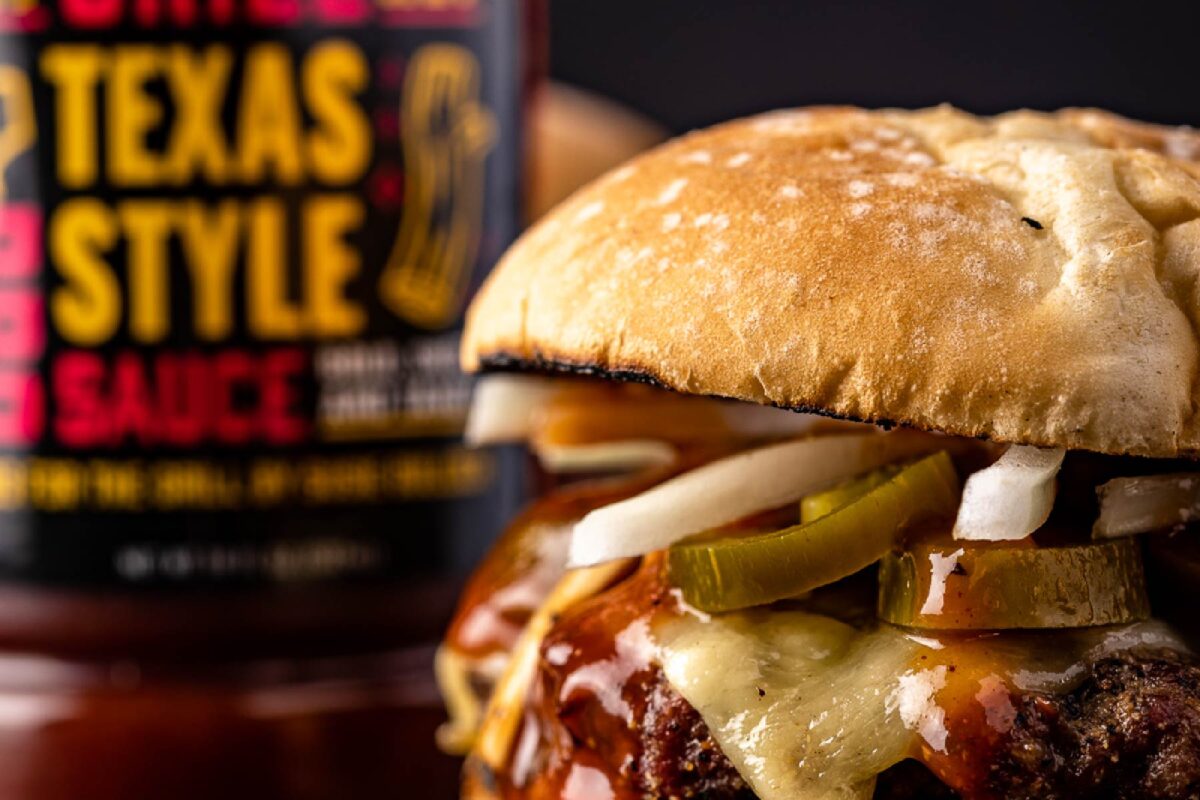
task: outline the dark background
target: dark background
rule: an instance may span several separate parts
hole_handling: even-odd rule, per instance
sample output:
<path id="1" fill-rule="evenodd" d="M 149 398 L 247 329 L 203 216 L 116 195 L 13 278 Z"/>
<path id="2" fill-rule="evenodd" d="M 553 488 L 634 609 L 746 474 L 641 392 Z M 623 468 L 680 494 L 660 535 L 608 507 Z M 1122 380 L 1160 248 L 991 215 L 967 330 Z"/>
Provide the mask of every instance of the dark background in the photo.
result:
<path id="1" fill-rule="evenodd" d="M 1068 105 L 1099 106 L 1145 120 L 1200 126 L 1200 2 L 1177 3 L 1039 2 L 817 2 L 769 0 L 551 0 L 551 69 L 553 77 L 601 92 L 646 113 L 678 132 L 733 116 L 781 106 L 827 103 L 912 107 L 951 102 L 974 112 L 989 113 L 1020 107 L 1048 109 Z"/>

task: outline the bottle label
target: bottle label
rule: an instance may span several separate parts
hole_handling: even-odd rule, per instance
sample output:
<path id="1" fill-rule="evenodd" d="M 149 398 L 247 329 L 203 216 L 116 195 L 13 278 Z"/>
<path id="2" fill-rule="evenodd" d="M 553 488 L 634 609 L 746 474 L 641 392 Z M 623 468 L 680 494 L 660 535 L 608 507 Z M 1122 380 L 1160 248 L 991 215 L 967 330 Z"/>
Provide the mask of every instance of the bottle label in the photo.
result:
<path id="1" fill-rule="evenodd" d="M 497 480 L 497 455 L 465 449 L 457 440 L 471 387 L 457 369 L 458 332 L 465 299 L 518 230 L 523 88 L 520 3 L 510 0 L 28 0 L 3 0 L 0 30 L 0 578 L 64 584 L 205 585 L 406 577 L 476 551 L 502 513 L 495 505 L 510 494 Z"/>

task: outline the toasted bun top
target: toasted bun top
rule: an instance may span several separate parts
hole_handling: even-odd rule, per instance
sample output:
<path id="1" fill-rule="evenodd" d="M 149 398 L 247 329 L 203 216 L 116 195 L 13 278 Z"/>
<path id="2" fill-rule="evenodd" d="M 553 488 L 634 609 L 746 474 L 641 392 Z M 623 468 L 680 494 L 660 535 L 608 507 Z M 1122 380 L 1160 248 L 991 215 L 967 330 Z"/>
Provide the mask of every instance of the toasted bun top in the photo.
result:
<path id="1" fill-rule="evenodd" d="M 577 193 L 526 234 L 504 257 L 469 311 L 462 353 L 466 368 L 559 369 L 645 379 L 682 392 L 719 396 L 1012 442 L 1156 456 L 1200 455 L 1198 332 L 1200 307 L 1200 132 L 1144 125 L 1098 111 L 1018 112 L 985 119 L 943 107 L 915 112 L 826 108 L 776 112 L 696 132 L 650 151 Z"/>

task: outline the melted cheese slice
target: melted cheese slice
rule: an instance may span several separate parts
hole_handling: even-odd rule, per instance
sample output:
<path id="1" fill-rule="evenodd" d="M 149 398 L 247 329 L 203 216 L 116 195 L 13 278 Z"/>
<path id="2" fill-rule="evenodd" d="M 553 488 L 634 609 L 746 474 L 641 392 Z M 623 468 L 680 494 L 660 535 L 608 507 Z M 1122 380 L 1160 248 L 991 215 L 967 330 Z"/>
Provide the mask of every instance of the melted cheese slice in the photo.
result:
<path id="1" fill-rule="evenodd" d="M 707 619 L 687 616 L 659 623 L 655 631 L 665 675 L 672 686 L 698 710 L 726 755 L 762 800 L 870 800 L 877 774 L 904 759 L 920 755 L 936 758 L 954 747 L 943 700 L 952 696 L 973 698 L 984 712 L 988 724 L 1002 732 L 1015 721 L 1009 691 L 1063 691 L 1085 675 L 1084 664 L 1110 654 L 1138 647 L 1164 647 L 1186 652 L 1187 646 L 1164 625 L 1154 622 L 1110 629 L 976 636 L 941 641 L 914 636 L 885 625 L 867 634 L 834 619 L 806 612 L 757 609 Z"/>
<path id="2" fill-rule="evenodd" d="M 762 800 L 816 800 L 872 797 L 876 774 L 908 756 L 916 742 L 890 692 L 920 646 L 895 632 L 863 637 L 853 628 L 830 618 L 798 611 L 776 612 L 758 611 L 728 615 L 705 623 L 689 618 L 667 623 L 658 630 L 666 679 L 701 713 L 724 752 Z"/>

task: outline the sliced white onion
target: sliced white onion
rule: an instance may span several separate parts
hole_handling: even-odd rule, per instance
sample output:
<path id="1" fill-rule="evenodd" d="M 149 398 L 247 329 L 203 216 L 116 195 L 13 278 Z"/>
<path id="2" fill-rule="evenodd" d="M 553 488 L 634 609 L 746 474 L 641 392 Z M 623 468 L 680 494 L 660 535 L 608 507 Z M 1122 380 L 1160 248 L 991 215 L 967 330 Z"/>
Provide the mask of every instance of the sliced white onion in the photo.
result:
<path id="1" fill-rule="evenodd" d="M 1113 538 L 1154 531 L 1168 530 L 1200 519 L 1200 473 L 1177 473 L 1113 479 L 1099 487 L 1098 492 L 1101 503 L 1100 515 L 1093 528 L 1094 538 Z"/>
<path id="2" fill-rule="evenodd" d="M 836 421 L 816 414 L 802 413 L 775 407 L 735 401 L 725 401 L 722 407 L 722 415 L 730 430 L 747 438 L 761 438 L 803 435 L 811 432 L 815 426 L 822 424 L 844 426 L 848 428 L 853 425 L 867 430 L 873 427 L 863 423 L 852 423 Z"/>
<path id="3" fill-rule="evenodd" d="M 990 466 L 971 475 L 966 482 L 953 533 L 954 539 L 981 541 L 1007 541 L 1023 539 L 1044 524 L 1052 509 L 1056 491 L 1055 478 L 1063 462 L 1065 450 L 1061 448 L 1040 448 L 1029 446 L 1011 446 Z"/>
<path id="4" fill-rule="evenodd" d="M 806 494 L 826 489 L 846 479 L 891 462 L 942 448 L 937 437 L 906 431 L 889 434 L 878 433 L 830 435 L 772 445 L 719 460 L 679 476 L 637 496 L 590 512 L 573 528 L 569 563 L 573 566 L 589 565 L 663 549 L 690 535 L 741 519 L 751 514 L 798 501 Z"/>
<path id="5" fill-rule="evenodd" d="M 651 440 L 627 440 L 623 441 L 565 445 L 535 441 L 534 449 L 544 470 L 555 474 L 590 472 L 624 471 L 669 464 L 675 461 L 678 452 L 666 442 Z"/>
<path id="6" fill-rule="evenodd" d="M 464 440 L 473 445 L 524 442 L 532 433 L 538 417 L 545 408 L 556 389 L 554 379 L 523 375 L 494 374 L 481 377 L 476 384 L 464 431 Z"/>
<path id="7" fill-rule="evenodd" d="M 546 377 L 511 374 L 492 374 L 483 376 L 477 381 L 465 428 L 466 441 L 473 445 L 525 442 L 536 435 L 538 422 L 565 381 Z M 697 396 L 687 402 L 714 404 L 719 410 L 722 419 L 730 432 L 746 438 L 758 438 L 792 436 L 808 433 L 818 424 L 838 424 L 850 428 L 855 423 L 835 423 L 821 416 L 743 402 L 719 400 Z M 603 414 L 603 400 L 597 400 L 597 410 Z"/>

